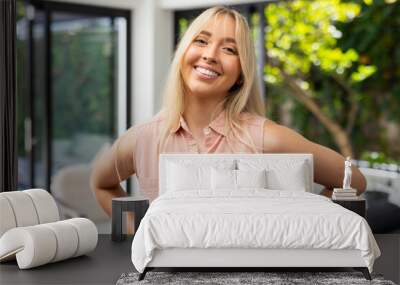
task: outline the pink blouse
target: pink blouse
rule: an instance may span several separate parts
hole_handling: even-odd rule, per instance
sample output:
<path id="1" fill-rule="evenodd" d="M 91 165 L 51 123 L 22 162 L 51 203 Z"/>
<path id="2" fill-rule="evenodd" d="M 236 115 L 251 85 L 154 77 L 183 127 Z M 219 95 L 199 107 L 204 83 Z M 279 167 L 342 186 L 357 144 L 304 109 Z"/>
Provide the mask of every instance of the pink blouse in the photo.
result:
<path id="1" fill-rule="evenodd" d="M 246 129 L 256 147 L 256 151 L 239 140 L 232 140 L 227 137 L 224 129 L 225 121 L 225 111 L 223 111 L 203 130 L 206 138 L 201 142 L 197 142 L 194 138 L 183 117 L 180 118 L 179 125 L 170 132 L 170 136 L 166 142 L 164 148 L 160 151 L 158 147 L 158 139 L 164 117 L 159 113 L 148 122 L 133 126 L 126 131 L 116 142 L 113 147 L 116 151 L 116 169 L 120 179 L 129 176 L 132 168 L 136 174 L 142 194 L 152 201 L 158 196 L 158 162 L 160 153 L 257 153 L 262 153 L 263 145 L 263 134 L 265 118 L 260 116 L 248 113 L 242 113 L 240 119 L 243 123 L 241 126 Z M 117 145 L 123 140 L 129 140 L 130 149 L 119 150 Z M 242 139 L 247 142 L 247 138 Z"/>

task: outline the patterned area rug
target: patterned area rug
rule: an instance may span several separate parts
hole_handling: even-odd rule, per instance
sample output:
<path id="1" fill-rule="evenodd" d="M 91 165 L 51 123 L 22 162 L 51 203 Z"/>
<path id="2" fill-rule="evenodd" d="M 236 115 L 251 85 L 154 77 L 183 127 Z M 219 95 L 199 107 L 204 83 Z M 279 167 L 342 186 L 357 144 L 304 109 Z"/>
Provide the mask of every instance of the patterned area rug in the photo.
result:
<path id="1" fill-rule="evenodd" d="M 318 284 L 339 285 L 352 284 L 364 284 L 395 285 L 393 281 L 384 280 L 382 276 L 372 274 L 373 281 L 366 280 L 361 272 L 157 272 L 151 271 L 146 274 L 145 280 L 138 281 L 139 273 L 132 273 L 122 274 L 116 284 L 121 285 L 146 284 L 155 284 L 159 285 L 166 284 L 177 284 L 181 285 L 188 284 L 221 284 L 225 285 L 240 284 L 261 284 L 276 285 Z"/>

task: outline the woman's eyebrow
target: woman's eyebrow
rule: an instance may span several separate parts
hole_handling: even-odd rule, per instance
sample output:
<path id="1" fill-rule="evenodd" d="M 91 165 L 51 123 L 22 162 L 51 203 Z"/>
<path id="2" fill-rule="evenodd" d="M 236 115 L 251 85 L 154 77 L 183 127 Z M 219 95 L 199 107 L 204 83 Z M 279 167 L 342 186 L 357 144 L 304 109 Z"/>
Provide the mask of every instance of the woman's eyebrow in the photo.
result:
<path id="1" fill-rule="evenodd" d="M 226 38 L 224 38 L 224 42 L 227 42 L 236 44 L 236 42 L 234 38 L 228 37 Z"/>
<path id="2" fill-rule="evenodd" d="M 209 37 L 211 37 L 212 34 L 210 32 L 202 30 L 199 34 L 205 35 Z"/>
<path id="3" fill-rule="evenodd" d="M 236 44 L 236 43 L 235 39 L 230 37 L 227 37 L 222 40 L 225 42 L 232 43 Z M 203 31 L 200 32 L 199 34 L 200 34 L 210 37 L 212 36 L 212 33 L 208 31 L 203 30 Z"/>

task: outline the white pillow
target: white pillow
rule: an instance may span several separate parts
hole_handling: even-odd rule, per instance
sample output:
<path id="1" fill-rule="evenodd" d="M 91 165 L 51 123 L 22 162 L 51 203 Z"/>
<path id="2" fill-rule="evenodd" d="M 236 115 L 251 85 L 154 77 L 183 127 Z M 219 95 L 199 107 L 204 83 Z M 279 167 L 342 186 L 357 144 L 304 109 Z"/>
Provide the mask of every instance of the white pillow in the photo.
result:
<path id="1" fill-rule="evenodd" d="M 236 170 L 237 180 L 237 187 L 240 188 L 267 188 L 267 171 L 264 169 L 260 170 Z"/>
<path id="2" fill-rule="evenodd" d="M 270 189 L 278 190 L 301 191 L 306 191 L 307 187 L 307 179 L 306 164 L 304 162 L 300 163 L 294 164 L 292 168 L 288 171 L 277 169 L 271 169 L 267 171 L 267 175 L 268 187 Z"/>
<path id="3" fill-rule="evenodd" d="M 239 160 L 238 163 L 238 168 L 241 170 L 259 170 L 266 169 L 266 175 L 267 187 L 265 188 L 276 190 L 305 191 L 308 189 L 308 164 L 304 161 L 270 161 L 267 163 L 257 160 L 253 161 Z"/>
<path id="4" fill-rule="evenodd" d="M 234 169 L 235 165 L 235 161 L 218 161 L 210 162 L 204 161 L 201 163 L 194 164 L 187 161 L 179 162 L 168 162 L 167 167 L 167 191 L 180 191 L 197 189 L 211 189 L 211 168 L 222 169 Z"/>
<path id="5" fill-rule="evenodd" d="M 224 189 L 237 190 L 241 188 L 266 188 L 267 185 L 266 180 L 266 173 L 265 169 L 259 170 L 230 170 L 218 169 L 212 168 L 211 173 L 211 178 L 212 184 L 211 188 L 214 190 L 220 189 Z"/>
<path id="6" fill-rule="evenodd" d="M 171 163 L 169 164 L 168 173 L 169 173 L 167 189 L 174 191 L 179 191 L 193 189 L 203 189 L 209 187 L 209 173 L 208 175 L 209 168 L 205 167 L 186 167 L 179 164 Z"/>
<path id="7" fill-rule="evenodd" d="M 212 190 L 222 189 L 226 189 L 235 190 L 236 188 L 236 170 L 222 169 L 211 168 L 211 186 Z"/>

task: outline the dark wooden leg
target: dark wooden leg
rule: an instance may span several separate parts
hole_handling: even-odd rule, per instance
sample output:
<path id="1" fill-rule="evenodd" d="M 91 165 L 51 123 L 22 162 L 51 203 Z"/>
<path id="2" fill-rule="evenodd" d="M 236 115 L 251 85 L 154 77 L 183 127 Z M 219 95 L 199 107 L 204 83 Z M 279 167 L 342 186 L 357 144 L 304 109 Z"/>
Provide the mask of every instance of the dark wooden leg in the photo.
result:
<path id="1" fill-rule="evenodd" d="M 122 204 L 117 201 L 112 201 L 112 240 L 114 241 L 118 241 L 118 242 L 123 240 L 122 229 Z"/>
<path id="2" fill-rule="evenodd" d="M 354 269 L 358 271 L 361 271 L 363 274 L 365 278 L 365 279 L 370 280 L 372 280 L 371 276 L 367 267 L 355 267 Z"/>
<path id="3" fill-rule="evenodd" d="M 134 221 L 135 233 L 137 232 L 140 222 L 142 219 L 144 215 L 143 205 L 141 203 L 140 205 L 136 205 L 135 212 L 135 219 Z"/>
<path id="4" fill-rule="evenodd" d="M 140 281 L 144 279 L 146 274 L 148 270 L 148 268 L 146 267 L 143 272 L 139 274 L 138 281 Z"/>
<path id="5" fill-rule="evenodd" d="M 367 267 L 364 267 L 362 270 L 362 272 L 364 276 L 367 280 L 372 280 L 371 276 Z"/>

